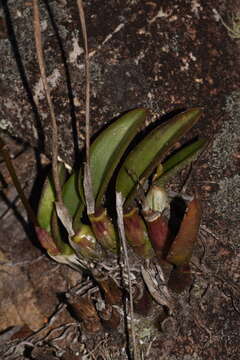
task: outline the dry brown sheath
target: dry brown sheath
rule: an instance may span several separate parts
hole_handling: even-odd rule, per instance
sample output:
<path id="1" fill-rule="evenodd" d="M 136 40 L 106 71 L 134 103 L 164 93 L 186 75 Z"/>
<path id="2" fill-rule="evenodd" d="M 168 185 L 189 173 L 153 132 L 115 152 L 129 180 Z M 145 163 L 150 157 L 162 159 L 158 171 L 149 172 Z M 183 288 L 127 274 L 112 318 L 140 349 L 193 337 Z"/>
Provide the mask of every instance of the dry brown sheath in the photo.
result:
<path id="1" fill-rule="evenodd" d="M 102 330 L 102 325 L 94 305 L 91 299 L 86 295 L 85 296 L 71 295 L 68 299 L 68 303 L 69 303 L 74 314 L 77 320 L 82 321 L 83 321 L 84 327 L 88 332 L 92 333 L 96 333 Z"/>
<path id="2" fill-rule="evenodd" d="M 119 288 L 115 282 L 112 278 L 108 277 L 103 279 L 95 278 L 97 281 L 100 287 L 104 293 L 104 298 L 106 302 L 107 303 L 113 305 L 121 305 L 122 303 L 122 299 L 123 295 L 121 290 Z"/>
<path id="3" fill-rule="evenodd" d="M 119 313 L 116 308 L 112 307 L 110 304 L 105 306 L 107 307 L 99 313 L 99 315 L 101 318 L 102 323 L 105 329 L 109 330 L 113 330 L 117 329 L 120 323 L 121 318 Z"/>
<path id="4" fill-rule="evenodd" d="M 179 231 L 170 248 L 169 253 L 167 257 L 167 261 L 168 261 L 174 265 L 179 266 L 188 265 L 192 256 L 193 248 L 197 240 L 198 233 L 200 225 L 201 217 L 201 209 L 200 200 L 196 197 L 191 201 L 189 203 L 187 209 L 180 227 Z"/>

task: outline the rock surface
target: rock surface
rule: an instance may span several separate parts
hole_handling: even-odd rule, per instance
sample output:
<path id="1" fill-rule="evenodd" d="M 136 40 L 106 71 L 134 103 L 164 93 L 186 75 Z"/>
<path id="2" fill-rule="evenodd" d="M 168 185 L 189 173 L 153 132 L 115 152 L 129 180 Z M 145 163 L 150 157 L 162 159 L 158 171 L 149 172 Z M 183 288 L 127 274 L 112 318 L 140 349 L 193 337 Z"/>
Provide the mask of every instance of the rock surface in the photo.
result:
<path id="1" fill-rule="evenodd" d="M 152 113 L 149 122 L 177 110 L 193 106 L 204 107 L 204 116 L 194 132 L 209 137 L 211 142 L 194 172 L 193 179 L 189 191 L 196 186 L 204 205 L 204 212 L 201 236 L 194 258 L 195 280 L 190 292 L 181 299 L 176 333 L 164 334 L 160 340 L 152 343 L 148 359 L 186 360 L 225 359 L 238 360 L 239 326 L 239 282 L 240 278 L 239 239 L 239 198 L 240 132 L 239 115 L 240 107 L 239 40 L 231 37 L 221 19 L 233 28 L 231 16 L 236 16 L 239 8 L 239 0 L 221 0 L 145 1 L 135 0 L 117 1 L 98 0 L 85 2 L 91 63 L 92 89 L 91 106 L 92 128 L 93 134 L 120 113 L 139 106 L 148 107 Z M 0 129 L 50 157 L 51 129 L 47 107 L 39 75 L 33 39 L 32 14 L 32 3 L 24 0 L 2 2 L 0 9 L 0 46 L 1 50 L 0 67 Z M 0 265 L 1 289 L 1 330 L 16 325 L 26 324 L 33 330 L 38 329 L 51 314 L 59 301 L 57 294 L 64 292 L 80 279 L 79 275 L 64 266 L 59 268 L 33 243 L 24 219 L 15 210 L 1 219 Z M 77 9 L 75 1 L 41 1 L 42 31 L 48 77 L 60 129 L 61 157 L 70 164 L 74 161 L 74 149 L 83 146 L 84 132 L 84 82 L 83 51 Z M 27 184 L 30 188 L 35 175 L 28 165 L 35 160 L 33 156 L 21 161 L 26 171 L 21 179 L 26 180 L 31 171 L 34 177 Z M 10 190 L 4 192 L 4 203 L 11 204 L 16 195 L 9 184 Z M 152 339 L 147 332 L 141 336 L 145 351 Z M 6 209 L 3 204 L 2 215 Z"/>

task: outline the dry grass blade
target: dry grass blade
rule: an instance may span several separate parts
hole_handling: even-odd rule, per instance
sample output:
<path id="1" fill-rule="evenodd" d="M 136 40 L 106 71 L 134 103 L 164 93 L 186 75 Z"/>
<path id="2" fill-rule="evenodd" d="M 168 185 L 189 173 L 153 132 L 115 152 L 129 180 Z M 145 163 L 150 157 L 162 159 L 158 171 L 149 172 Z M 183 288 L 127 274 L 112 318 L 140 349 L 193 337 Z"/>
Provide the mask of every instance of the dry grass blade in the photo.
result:
<path id="1" fill-rule="evenodd" d="M 72 220 L 66 207 L 60 202 L 55 202 L 56 209 L 58 217 L 61 221 L 67 231 L 70 238 L 75 235 L 72 224 Z"/>
<path id="2" fill-rule="evenodd" d="M 117 192 L 116 195 L 116 201 L 117 219 L 120 238 L 121 238 L 124 255 L 124 260 L 127 271 L 128 277 L 129 292 L 130 304 L 131 327 L 133 346 L 133 359 L 135 360 L 139 360 L 137 345 L 136 335 L 135 331 L 134 318 L 133 297 L 130 268 L 128 255 L 124 228 L 123 217 L 123 203 L 122 194 Z"/>
<path id="3" fill-rule="evenodd" d="M 142 265 L 141 270 L 142 276 L 147 287 L 150 293 L 156 302 L 161 305 L 166 306 L 169 310 L 169 314 L 172 315 L 174 311 L 174 303 L 172 298 L 167 288 L 166 283 L 163 272 L 160 266 L 157 266 L 156 271 L 151 270 L 149 267 L 144 268 Z M 157 274 L 158 274 L 160 282 L 161 282 L 161 286 L 159 287 L 157 282 L 156 281 Z"/>
<path id="4" fill-rule="evenodd" d="M 95 213 L 95 205 L 92 187 L 91 175 L 90 166 L 90 67 L 88 47 L 87 34 L 86 26 L 85 17 L 82 0 L 77 0 L 77 2 L 82 30 L 83 37 L 84 41 L 85 57 L 85 66 L 86 88 L 85 92 L 86 100 L 85 128 L 86 144 L 86 161 L 84 175 L 84 189 L 87 208 L 87 212 L 89 215 Z"/>
<path id="5" fill-rule="evenodd" d="M 56 193 L 56 197 L 58 202 L 62 203 L 62 199 L 61 188 L 58 171 L 58 130 L 56 118 L 53 104 L 50 93 L 50 90 L 48 86 L 46 73 L 46 69 L 43 51 L 42 42 L 41 31 L 40 12 L 39 7 L 38 0 L 33 0 L 33 6 L 34 28 L 34 32 L 36 48 L 38 62 L 42 81 L 44 90 L 47 100 L 50 113 L 52 129 L 52 167 L 53 179 Z"/>

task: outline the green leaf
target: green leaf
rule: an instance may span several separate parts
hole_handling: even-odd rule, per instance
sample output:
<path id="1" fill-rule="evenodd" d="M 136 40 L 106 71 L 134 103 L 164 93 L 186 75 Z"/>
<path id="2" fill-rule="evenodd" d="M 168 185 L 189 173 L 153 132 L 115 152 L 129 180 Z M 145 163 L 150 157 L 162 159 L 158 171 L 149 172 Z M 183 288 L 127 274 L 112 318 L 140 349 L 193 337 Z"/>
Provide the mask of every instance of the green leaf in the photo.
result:
<path id="1" fill-rule="evenodd" d="M 145 109 L 136 109 L 129 112 L 107 127 L 96 139 L 90 147 L 90 163 L 94 196 L 96 200 L 96 209 L 100 206 L 105 191 L 115 169 L 128 146 L 145 120 L 147 112 Z"/>
<path id="2" fill-rule="evenodd" d="M 54 185 L 53 184 L 51 174 L 47 177 L 47 178 L 44 184 L 39 204 L 38 209 L 37 218 L 39 225 L 41 228 L 47 230 L 50 234 L 51 228 L 51 218 L 54 205 L 55 197 Z M 66 170 L 63 164 L 59 164 L 59 169 L 60 183 L 63 184 L 66 177 Z"/>
<path id="3" fill-rule="evenodd" d="M 200 108 L 192 108 L 174 117 L 166 123 L 160 125 L 151 131 L 129 154 L 121 167 L 120 171 L 119 171 L 116 183 L 116 191 L 121 193 L 126 200 L 125 205 L 126 207 L 134 196 L 136 192 L 136 188 L 139 182 L 143 179 L 147 179 L 157 165 L 164 158 L 176 141 L 186 133 L 200 118 L 202 111 Z"/>
<path id="4" fill-rule="evenodd" d="M 77 189 L 78 185 L 77 183 L 78 179 L 77 178 L 78 176 L 76 172 L 73 172 L 73 173 L 66 182 L 63 187 L 62 193 L 63 201 L 65 205 L 68 210 L 71 217 L 75 217 L 74 216 L 77 210 L 82 202 L 82 200 Z"/>
<path id="5" fill-rule="evenodd" d="M 181 149 L 171 156 L 164 162 L 160 165 L 159 174 L 158 173 L 154 180 L 154 183 L 162 186 L 172 177 L 176 175 L 176 173 L 183 169 L 187 165 L 188 165 L 196 159 L 207 143 L 207 139 L 200 139 L 187 146 Z"/>
<path id="6" fill-rule="evenodd" d="M 77 210 L 77 211 L 73 220 L 73 228 L 75 233 L 78 232 L 82 225 L 82 218 L 84 210 L 85 207 L 83 202 L 81 203 L 80 204 Z"/>

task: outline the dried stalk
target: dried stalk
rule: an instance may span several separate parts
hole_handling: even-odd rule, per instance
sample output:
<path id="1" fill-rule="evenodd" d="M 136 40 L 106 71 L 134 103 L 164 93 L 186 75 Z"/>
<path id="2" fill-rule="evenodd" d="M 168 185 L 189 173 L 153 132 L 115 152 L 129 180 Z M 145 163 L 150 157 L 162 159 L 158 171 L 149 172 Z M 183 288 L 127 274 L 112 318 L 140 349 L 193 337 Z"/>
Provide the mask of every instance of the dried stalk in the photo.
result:
<path id="1" fill-rule="evenodd" d="M 50 90 L 48 86 L 46 73 L 46 69 L 43 51 L 42 42 L 41 31 L 40 14 L 38 0 L 33 0 L 33 6 L 34 28 L 34 32 L 36 48 L 38 62 L 42 81 L 44 90 L 46 96 L 49 109 L 50 113 L 52 129 L 52 170 L 53 178 L 56 194 L 56 198 L 59 203 L 63 203 L 62 199 L 62 195 L 60 181 L 58 171 L 58 130 L 56 118 L 53 104 L 50 93 Z"/>
<path id="2" fill-rule="evenodd" d="M 79 10 L 79 14 L 82 31 L 84 41 L 85 59 L 85 77 L 86 81 L 85 98 L 86 96 L 85 103 L 85 131 L 86 153 L 86 161 L 84 171 L 84 189 L 88 215 L 94 214 L 95 210 L 95 203 L 93 194 L 92 185 L 90 165 L 90 67 L 88 46 L 86 25 L 83 4 L 82 0 L 77 0 L 77 5 Z"/>
<path id="3" fill-rule="evenodd" d="M 27 214 L 31 222 L 37 227 L 38 223 L 35 214 L 28 201 L 21 186 L 20 182 L 18 178 L 13 165 L 7 148 L 1 138 L 0 141 L 0 151 L 2 155 L 9 173 L 11 177 L 13 183 L 16 189 L 27 212 Z"/>
<path id="4" fill-rule="evenodd" d="M 133 294 L 131 280 L 131 275 L 129 261 L 127 247 L 125 233 L 124 229 L 123 214 L 123 203 L 122 194 L 117 192 L 116 195 L 116 202 L 117 218 L 119 233 L 122 243 L 123 250 L 124 256 L 124 260 L 127 271 L 128 277 L 129 296 L 130 302 L 130 306 L 131 328 L 132 335 L 133 349 L 133 359 L 136 360 L 139 358 L 138 354 L 136 337 L 134 321 L 134 315 L 133 298 Z"/>

